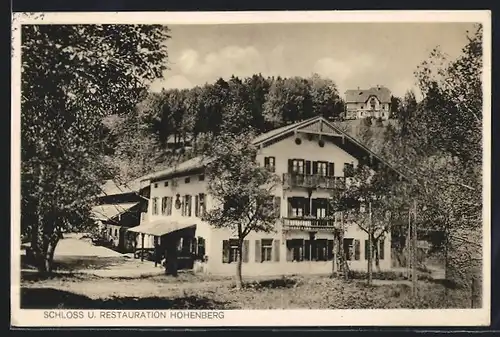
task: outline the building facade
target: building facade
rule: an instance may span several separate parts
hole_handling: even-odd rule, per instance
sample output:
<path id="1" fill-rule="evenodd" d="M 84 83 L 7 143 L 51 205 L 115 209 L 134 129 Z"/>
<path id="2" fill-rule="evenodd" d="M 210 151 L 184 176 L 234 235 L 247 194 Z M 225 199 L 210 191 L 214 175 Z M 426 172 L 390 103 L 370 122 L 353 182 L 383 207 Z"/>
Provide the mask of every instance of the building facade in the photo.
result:
<path id="1" fill-rule="evenodd" d="M 344 250 L 350 270 L 367 270 L 366 246 L 368 242 L 367 234 L 355 224 L 342 221 L 338 213 L 330 208 L 328 200 L 334 190 L 344 188 L 346 179 L 344 172 L 346 167 L 356 166 L 361 158 L 370 158 L 374 163 L 380 160 L 355 140 L 321 117 L 317 117 L 305 121 L 273 130 L 257 137 L 253 142 L 259 149 L 257 160 L 281 178 L 282 182 L 274 191 L 274 201 L 280 216 L 273 233 L 252 232 L 245 238 L 242 251 L 243 275 L 327 274 L 338 270 L 339 253 Z M 212 274 L 227 275 L 235 272 L 238 255 L 237 235 L 227 229 L 215 229 L 202 220 L 202 215 L 215 204 L 208 191 L 204 169 L 207 159 L 194 158 L 173 168 L 151 175 L 151 195 L 146 222 L 167 228 L 196 228 L 191 235 L 179 238 L 179 250 L 186 256 L 190 255 L 195 260 L 194 268 Z M 379 245 L 380 268 L 385 271 L 391 267 L 390 244 L 390 233 L 387 233 Z M 342 243 L 339 239 L 341 229 L 344 234 Z M 149 225 L 145 222 L 142 226 L 147 229 Z"/>
<path id="2" fill-rule="evenodd" d="M 125 184 L 117 184 L 113 181 L 108 181 L 101 187 L 102 193 L 97 196 L 97 203 L 92 209 L 93 218 L 97 223 L 101 235 L 102 244 L 106 244 L 123 253 L 130 252 L 134 252 L 137 246 L 137 238 L 135 234 L 128 232 L 128 229 L 139 225 L 141 220 L 141 216 L 148 209 L 149 183 L 140 178 Z"/>
<path id="3" fill-rule="evenodd" d="M 345 119 L 359 119 L 368 117 L 377 118 L 381 118 L 385 120 L 389 119 L 391 108 L 391 94 L 390 90 L 382 86 L 377 86 L 369 89 L 364 89 L 348 90 L 345 93 Z"/>

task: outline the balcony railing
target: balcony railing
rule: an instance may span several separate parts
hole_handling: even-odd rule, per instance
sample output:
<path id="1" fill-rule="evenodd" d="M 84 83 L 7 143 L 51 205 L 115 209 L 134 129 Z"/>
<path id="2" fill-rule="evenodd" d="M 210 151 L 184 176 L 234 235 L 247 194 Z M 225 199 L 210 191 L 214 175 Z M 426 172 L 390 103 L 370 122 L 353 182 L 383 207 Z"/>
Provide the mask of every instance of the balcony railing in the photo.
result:
<path id="1" fill-rule="evenodd" d="M 311 175 L 291 173 L 283 173 L 283 183 L 285 187 L 295 187 L 310 188 L 333 189 L 341 189 L 345 188 L 345 178 L 343 177 L 324 176 L 318 175 Z"/>
<path id="2" fill-rule="evenodd" d="M 299 230 L 324 230 L 333 231 L 340 227 L 340 222 L 334 219 L 310 218 L 283 218 L 282 221 L 283 225 L 283 229 L 288 230 L 294 229 Z"/>

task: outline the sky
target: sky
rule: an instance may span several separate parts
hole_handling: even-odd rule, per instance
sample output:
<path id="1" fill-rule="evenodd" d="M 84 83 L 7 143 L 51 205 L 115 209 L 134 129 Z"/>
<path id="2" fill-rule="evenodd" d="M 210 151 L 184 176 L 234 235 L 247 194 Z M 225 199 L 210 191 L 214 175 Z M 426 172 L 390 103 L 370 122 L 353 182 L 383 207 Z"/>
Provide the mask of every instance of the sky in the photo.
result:
<path id="1" fill-rule="evenodd" d="M 407 90 L 412 89 L 418 94 L 414 73 L 418 65 L 428 57 L 431 50 L 437 46 L 452 58 L 458 56 L 466 42 L 467 30 L 474 31 L 474 26 L 470 23 L 297 23 L 276 24 L 177 25 L 169 26 L 171 38 L 167 42 L 169 57 L 169 69 L 164 72 L 164 79 L 153 82 L 151 89 L 158 92 L 163 88 L 188 88 L 214 82 L 220 77 L 227 79 L 232 75 L 244 77 L 259 73 L 265 76 L 278 76 L 287 77 L 296 76 L 307 77 L 314 73 L 333 80 L 336 84 L 341 95 L 348 89 L 367 88 L 378 85 L 386 86 L 394 95 L 402 97 Z"/>

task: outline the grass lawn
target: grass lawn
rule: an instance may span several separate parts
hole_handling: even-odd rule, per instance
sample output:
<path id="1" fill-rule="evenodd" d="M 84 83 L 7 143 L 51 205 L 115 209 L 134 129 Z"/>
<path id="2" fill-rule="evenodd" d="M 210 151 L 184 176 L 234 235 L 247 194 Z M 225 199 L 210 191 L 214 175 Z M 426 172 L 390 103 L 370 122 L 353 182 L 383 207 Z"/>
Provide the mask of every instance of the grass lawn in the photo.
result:
<path id="1" fill-rule="evenodd" d="M 26 274 L 22 276 L 21 293 L 21 308 L 137 309 L 352 309 L 375 308 L 467 308 L 471 306 L 470 295 L 455 289 L 449 289 L 445 293 L 445 287 L 441 284 L 428 281 L 419 281 L 419 300 L 411 300 L 411 290 L 408 284 L 396 281 L 392 283 L 382 282 L 369 287 L 363 280 L 345 281 L 324 276 L 296 276 L 283 278 L 246 280 L 245 289 L 235 290 L 233 278 L 196 275 L 187 271 L 180 273 L 177 278 L 163 275 L 135 278 L 107 278 L 84 274 L 56 274 L 46 279 L 40 279 L 34 274 Z"/>

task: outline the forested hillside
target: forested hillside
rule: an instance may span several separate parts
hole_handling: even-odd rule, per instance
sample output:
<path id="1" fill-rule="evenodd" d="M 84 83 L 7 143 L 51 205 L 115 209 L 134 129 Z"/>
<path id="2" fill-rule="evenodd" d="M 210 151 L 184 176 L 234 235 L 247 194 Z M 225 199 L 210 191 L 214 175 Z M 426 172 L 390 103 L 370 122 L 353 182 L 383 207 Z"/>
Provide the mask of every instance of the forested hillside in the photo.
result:
<path id="1" fill-rule="evenodd" d="M 372 126 L 358 121 L 349 121 L 341 122 L 344 104 L 335 84 L 332 80 L 322 78 L 315 74 L 308 78 L 292 77 L 294 78 L 267 77 L 258 74 L 242 79 L 233 77 L 228 80 L 220 79 L 214 83 L 190 89 L 178 90 L 164 90 L 159 93 L 150 93 L 137 107 L 133 113 L 120 117 L 116 115 L 105 118 L 105 123 L 109 131 L 108 137 L 112 150 L 107 159 L 108 163 L 118 171 L 113 176 L 125 181 L 155 170 L 189 158 L 203 151 L 210 142 L 222 132 L 240 133 L 249 128 L 258 133 L 319 115 L 334 121 L 351 134 L 369 143 L 373 138 L 375 148 L 379 142 L 375 140 L 383 136 L 386 126 L 374 120 Z"/>

